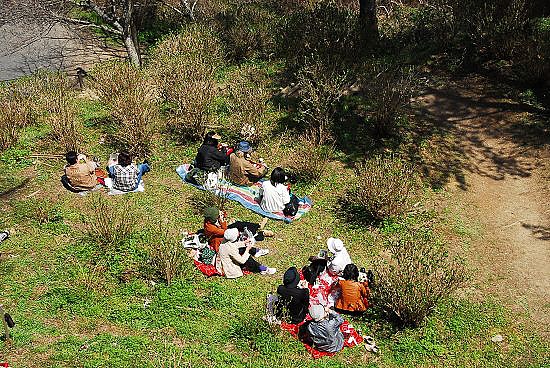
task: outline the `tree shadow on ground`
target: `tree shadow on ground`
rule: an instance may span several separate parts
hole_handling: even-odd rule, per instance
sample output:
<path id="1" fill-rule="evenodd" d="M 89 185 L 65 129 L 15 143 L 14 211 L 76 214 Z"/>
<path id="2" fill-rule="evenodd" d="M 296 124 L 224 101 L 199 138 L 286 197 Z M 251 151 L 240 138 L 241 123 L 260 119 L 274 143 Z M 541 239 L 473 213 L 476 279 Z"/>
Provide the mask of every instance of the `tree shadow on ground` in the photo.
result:
<path id="1" fill-rule="evenodd" d="M 19 183 L 1 191 L 0 192 L 0 200 L 6 200 L 13 196 L 15 193 L 27 186 L 27 185 L 31 180 L 32 179 L 27 177 Z"/>

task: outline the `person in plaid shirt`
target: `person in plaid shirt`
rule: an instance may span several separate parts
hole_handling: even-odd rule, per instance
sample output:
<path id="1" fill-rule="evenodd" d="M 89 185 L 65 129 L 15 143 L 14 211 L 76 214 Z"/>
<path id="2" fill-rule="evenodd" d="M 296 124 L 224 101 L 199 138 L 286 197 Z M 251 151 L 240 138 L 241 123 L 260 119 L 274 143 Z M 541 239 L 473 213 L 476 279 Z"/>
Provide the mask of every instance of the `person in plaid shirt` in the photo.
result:
<path id="1" fill-rule="evenodd" d="M 136 190 L 144 174 L 150 171 L 150 166 L 147 161 L 136 166 L 136 165 L 132 163 L 132 158 L 128 152 L 123 151 L 118 154 L 118 163 L 110 166 L 108 168 L 111 179 L 112 177 L 113 188 L 121 191 L 128 192 Z"/>

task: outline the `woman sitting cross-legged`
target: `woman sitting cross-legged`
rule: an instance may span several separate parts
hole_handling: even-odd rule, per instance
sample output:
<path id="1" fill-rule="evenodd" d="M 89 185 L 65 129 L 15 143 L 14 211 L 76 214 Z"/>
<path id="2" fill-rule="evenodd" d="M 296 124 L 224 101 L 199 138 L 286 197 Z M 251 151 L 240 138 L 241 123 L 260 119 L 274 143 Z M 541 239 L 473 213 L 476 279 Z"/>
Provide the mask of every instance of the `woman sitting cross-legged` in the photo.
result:
<path id="1" fill-rule="evenodd" d="M 300 287 L 300 275 L 295 267 L 290 267 L 285 273 L 283 277 L 283 285 L 278 286 L 277 290 L 278 298 L 275 315 L 276 315 L 278 319 L 285 319 L 293 324 L 297 324 L 301 322 L 305 319 L 309 306 L 309 290 L 307 286 L 303 287 Z"/>
<path id="2" fill-rule="evenodd" d="M 220 244 L 218 256 L 216 262 L 216 268 L 228 278 L 237 278 L 243 276 L 243 269 L 253 273 L 270 274 L 274 274 L 277 269 L 262 265 L 253 258 L 250 252 L 254 243 L 250 238 L 245 241 L 238 241 L 239 233 L 238 229 L 232 228 L 234 229 L 229 229 L 224 232 L 224 241 Z"/>
<path id="3" fill-rule="evenodd" d="M 317 350 L 327 352 L 334 353 L 342 350 L 344 343 L 344 336 L 340 329 L 340 325 L 345 321 L 343 319 L 339 314 L 324 306 L 316 303 L 309 308 L 309 313 L 312 319 L 312 320 L 302 326 L 300 332 L 300 336 L 302 340 L 311 345 Z"/>
<path id="4" fill-rule="evenodd" d="M 336 309 L 344 313 L 360 314 L 368 308 L 368 299 L 370 292 L 366 282 L 358 282 L 359 270 L 355 264 L 349 264 L 344 267 L 343 276 L 344 280 L 340 280 L 338 283 L 341 291 L 340 295 L 335 304 Z"/>
<path id="5" fill-rule="evenodd" d="M 233 228 L 238 229 L 241 234 L 247 229 L 253 234 L 256 241 L 260 241 L 264 240 L 264 237 L 269 237 L 275 235 L 270 230 L 263 230 L 263 226 L 265 226 L 265 222 L 260 223 L 262 224 L 240 221 L 236 221 L 228 225 L 225 212 L 219 210 L 215 207 L 208 207 L 204 212 L 204 233 L 208 240 L 210 247 L 217 252 L 221 243 L 224 239 L 224 232 L 229 228 Z M 251 254 L 257 256 L 266 255 L 269 251 L 266 249 L 261 249 L 251 248 Z"/>

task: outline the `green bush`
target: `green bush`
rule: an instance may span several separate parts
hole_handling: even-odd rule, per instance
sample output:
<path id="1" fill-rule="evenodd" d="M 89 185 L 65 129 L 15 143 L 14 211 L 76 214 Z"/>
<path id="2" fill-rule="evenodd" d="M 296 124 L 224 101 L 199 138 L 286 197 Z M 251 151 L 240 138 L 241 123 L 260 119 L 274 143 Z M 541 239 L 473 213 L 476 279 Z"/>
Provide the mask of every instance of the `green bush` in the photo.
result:
<path id="1" fill-rule="evenodd" d="M 375 267 L 376 284 L 373 290 L 373 296 L 376 304 L 388 313 L 391 319 L 395 319 L 402 325 L 415 327 L 420 325 L 434 310 L 438 303 L 449 296 L 462 285 L 467 278 L 462 263 L 456 258 L 451 257 L 443 244 L 437 240 L 428 226 L 424 225 L 417 226 L 405 225 L 393 236 L 386 240 L 387 252 L 387 257 L 379 259 Z"/>
<path id="2" fill-rule="evenodd" d="M 181 140 L 202 138 L 210 121 L 210 110 L 212 102 L 216 94 L 215 74 L 223 62 L 221 46 L 210 29 L 200 26 L 192 26 L 177 34 L 169 36 L 160 43 L 155 49 L 148 69 L 152 76 L 163 100 L 168 112 L 167 126 L 169 131 L 177 136 Z"/>
<path id="3" fill-rule="evenodd" d="M 378 222 L 388 218 L 396 217 L 405 213 L 410 209 L 411 203 L 419 186 L 419 182 L 414 167 L 397 157 L 374 156 L 376 157 L 356 166 L 356 175 L 349 190 L 342 195 L 342 209 L 346 216 L 361 222 Z"/>

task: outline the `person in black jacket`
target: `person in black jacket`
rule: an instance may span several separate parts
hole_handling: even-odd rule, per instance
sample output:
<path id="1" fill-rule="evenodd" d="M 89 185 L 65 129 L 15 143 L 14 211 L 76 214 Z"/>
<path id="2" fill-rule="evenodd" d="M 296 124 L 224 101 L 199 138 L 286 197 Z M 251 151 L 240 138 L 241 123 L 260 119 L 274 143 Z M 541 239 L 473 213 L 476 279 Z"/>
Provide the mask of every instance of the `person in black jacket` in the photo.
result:
<path id="1" fill-rule="evenodd" d="M 228 164 L 229 160 L 228 152 L 226 147 L 222 147 L 218 150 L 219 140 L 221 136 L 212 131 L 206 134 L 203 143 L 199 149 L 195 159 L 196 167 L 202 170 L 209 171 L 216 171 L 223 165 Z"/>
<path id="2" fill-rule="evenodd" d="M 284 274 L 283 279 L 283 284 L 278 287 L 277 292 L 279 296 L 276 309 L 276 315 L 278 319 L 287 319 L 293 324 L 298 324 L 304 320 L 309 307 L 309 288 L 299 288 L 300 277 L 296 268 L 291 266 Z"/>

